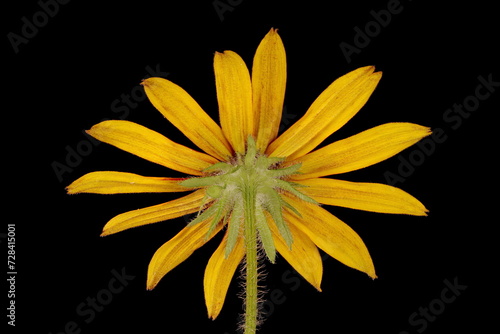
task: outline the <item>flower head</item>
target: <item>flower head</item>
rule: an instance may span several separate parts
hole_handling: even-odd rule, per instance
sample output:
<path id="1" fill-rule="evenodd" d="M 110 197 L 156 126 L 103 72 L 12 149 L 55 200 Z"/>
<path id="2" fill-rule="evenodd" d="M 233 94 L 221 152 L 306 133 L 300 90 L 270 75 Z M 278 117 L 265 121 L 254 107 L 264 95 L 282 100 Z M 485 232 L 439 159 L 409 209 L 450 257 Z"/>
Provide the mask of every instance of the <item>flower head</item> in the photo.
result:
<path id="1" fill-rule="evenodd" d="M 278 253 L 316 289 L 321 290 L 322 264 L 318 248 L 348 266 L 376 277 L 374 266 L 367 248 L 357 233 L 318 204 L 325 204 L 375 212 L 425 216 L 427 211 L 419 201 L 404 191 L 384 184 L 351 182 L 325 177 L 364 168 L 389 158 L 430 134 L 429 128 L 409 123 L 387 123 L 317 149 L 318 145 L 352 118 L 365 104 L 380 80 L 382 73 L 374 71 L 373 66 L 359 68 L 335 80 L 313 103 L 303 117 L 278 137 L 286 83 L 286 60 L 284 46 L 276 30 L 272 28 L 259 45 L 254 58 L 251 76 L 241 56 L 231 51 L 215 54 L 214 67 L 221 126 L 217 125 L 185 90 L 168 80 L 160 78 L 148 78 L 142 83 L 150 101 L 171 123 L 184 133 L 202 152 L 178 144 L 154 131 L 129 121 L 105 121 L 92 127 L 88 132 L 93 137 L 150 161 L 186 174 L 186 178 L 149 177 L 123 172 L 94 172 L 83 176 L 67 187 L 69 194 L 86 192 L 104 194 L 154 192 L 192 192 L 185 196 L 169 202 L 120 214 L 109 221 L 104 227 L 102 235 L 108 235 L 130 228 L 167 220 L 198 212 L 197 216 L 173 238 L 160 247 L 154 255 L 148 269 L 147 289 L 153 289 L 165 275 L 222 230 L 226 230 L 223 241 L 208 262 L 204 279 L 205 297 L 209 318 L 216 318 L 221 310 L 229 284 L 240 262 L 246 257 L 247 283 L 247 324 L 249 334 L 255 329 L 255 310 L 248 304 L 257 303 L 256 289 L 257 249 L 262 248 L 270 262 L 275 262 Z"/>

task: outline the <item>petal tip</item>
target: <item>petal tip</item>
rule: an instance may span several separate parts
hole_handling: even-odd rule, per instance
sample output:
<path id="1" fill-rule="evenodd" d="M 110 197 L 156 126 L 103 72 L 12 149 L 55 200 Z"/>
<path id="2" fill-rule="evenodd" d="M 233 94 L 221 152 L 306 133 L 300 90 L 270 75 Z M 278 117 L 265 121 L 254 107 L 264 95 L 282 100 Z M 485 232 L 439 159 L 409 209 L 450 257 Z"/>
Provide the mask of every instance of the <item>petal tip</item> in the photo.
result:
<path id="1" fill-rule="evenodd" d="M 364 272 L 373 280 L 377 279 L 378 277 L 375 272 L 375 269 L 372 265 L 372 267 L 368 269 L 365 271 Z"/>
<path id="2" fill-rule="evenodd" d="M 312 284 L 313 286 L 318 292 L 322 292 L 321 286 L 321 282 L 314 282 L 314 284 Z"/>
<path id="3" fill-rule="evenodd" d="M 408 212 L 408 214 L 414 216 L 427 217 L 429 212 L 429 210 L 424 207 L 423 208 L 423 204 L 421 207 L 416 207 L 410 212 Z"/>
<path id="4" fill-rule="evenodd" d="M 66 187 L 65 188 L 67 194 L 70 195 L 76 194 L 78 193 L 74 188 L 73 183 L 71 184 Z"/>
<path id="5" fill-rule="evenodd" d="M 373 72 L 371 75 L 372 77 L 377 79 L 380 80 L 383 74 L 383 71 L 376 71 L 378 72 Z"/>
<path id="6" fill-rule="evenodd" d="M 369 66 L 364 66 L 357 69 L 360 71 L 365 73 L 363 74 L 369 75 L 374 73 L 375 71 L 375 66 L 373 65 L 367 65 Z M 378 73 L 377 71 L 376 73 Z"/>
<path id="7" fill-rule="evenodd" d="M 140 85 L 144 87 L 145 88 L 149 88 L 157 85 L 159 81 L 165 80 L 163 81 L 168 81 L 167 79 L 159 77 L 150 77 L 148 78 L 142 79 Z"/>
<path id="8" fill-rule="evenodd" d="M 283 49 L 284 47 L 282 44 L 281 38 L 278 32 L 279 32 L 279 29 L 274 27 L 270 29 L 270 30 L 266 35 L 264 38 L 264 40 L 269 39 L 267 40 L 272 41 L 275 43 L 279 43 L 282 45 Z"/>
<path id="9" fill-rule="evenodd" d="M 215 51 L 214 55 L 216 58 L 220 58 L 225 57 L 237 55 L 236 52 L 229 50 L 225 50 L 221 52 Z"/>
<path id="10" fill-rule="evenodd" d="M 154 289 L 157 286 L 158 282 L 158 278 L 157 280 L 154 276 L 148 275 L 146 286 L 146 290 L 150 291 Z"/>
<path id="11" fill-rule="evenodd" d="M 216 320 L 217 316 L 218 318 L 219 313 L 212 310 L 209 310 L 208 313 L 208 318 L 213 321 Z"/>
<path id="12" fill-rule="evenodd" d="M 98 139 L 97 136 L 100 129 L 103 129 L 99 126 L 105 125 L 104 123 L 108 121 L 104 121 L 102 122 L 101 122 L 92 126 L 90 129 L 84 131 L 86 134 L 95 138 Z"/>
<path id="13" fill-rule="evenodd" d="M 423 126 L 416 124 L 415 123 L 416 136 L 419 136 L 421 140 L 422 139 L 432 134 L 433 132 L 432 128 L 430 127 Z"/>
<path id="14" fill-rule="evenodd" d="M 359 70 L 362 72 L 364 72 L 363 75 L 366 76 L 380 80 L 383 74 L 383 71 L 376 71 L 376 66 L 374 65 L 367 65 L 369 66 L 365 66 L 358 69 Z"/>

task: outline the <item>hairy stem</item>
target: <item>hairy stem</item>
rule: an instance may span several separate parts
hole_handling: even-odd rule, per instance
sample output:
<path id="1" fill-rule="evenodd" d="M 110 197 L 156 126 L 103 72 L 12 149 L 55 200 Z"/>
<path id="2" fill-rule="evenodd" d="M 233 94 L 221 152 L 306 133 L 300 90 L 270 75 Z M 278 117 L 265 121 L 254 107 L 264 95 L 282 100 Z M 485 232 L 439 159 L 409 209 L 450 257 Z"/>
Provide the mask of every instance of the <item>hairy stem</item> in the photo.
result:
<path id="1" fill-rule="evenodd" d="M 246 290 L 244 334 L 256 334 L 257 320 L 258 293 L 257 288 L 258 275 L 257 240 L 257 234 L 255 214 L 255 190 L 253 185 L 248 185 L 244 192 L 245 218 L 244 231 L 246 254 Z"/>

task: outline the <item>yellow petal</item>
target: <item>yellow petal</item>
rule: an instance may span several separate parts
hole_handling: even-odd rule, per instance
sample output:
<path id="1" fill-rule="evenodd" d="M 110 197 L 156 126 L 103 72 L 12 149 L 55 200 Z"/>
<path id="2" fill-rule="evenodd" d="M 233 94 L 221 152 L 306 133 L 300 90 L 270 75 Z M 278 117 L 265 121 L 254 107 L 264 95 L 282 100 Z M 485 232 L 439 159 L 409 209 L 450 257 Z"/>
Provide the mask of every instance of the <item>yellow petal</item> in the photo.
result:
<path id="1" fill-rule="evenodd" d="M 321 178 L 316 178 L 299 181 L 297 183 L 306 186 L 300 189 L 301 192 L 322 204 L 332 205 L 356 209 L 382 213 L 401 214 L 405 214 L 421 216 L 426 216 L 427 210 L 422 203 L 414 197 L 402 190 L 398 188 L 383 184 L 372 183 L 350 182 L 341 180 Z"/>
<path id="2" fill-rule="evenodd" d="M 206 154 L 198 152 L 182 145 L 176 143 L 156 132 L 138 124 L 127 121 L 112 120 L 114 121 L 105 121 L 93 126 L 87 133 L 99 140 L 112 145 L 147 160 L 181 172 L 193 175 L 202 175 L 202 170 L 217 162 L 216 159 Z"/>
<path id="3" fill-rule="evenodd" d="M 322 260 L 318 249 L 314 243 L 309 237 L 296 227 L 290 224 L 289 226 L 293 239 L 292 249 L 290 249 L 273 222 L 268 220 L 272 232 L 275 245 L 277 250 L 292 267 L 320 292 L 323 269 Z M 285 220 L 288 220 L 289 214 L 284 215 Z"/>
<path id="4" fill-rule="evenodd" d="M 215 52 L 214 63 L 214 67 L 216 82 L 217 97 L 219 105 L 219 113 L 222 130 L 225 136 L 229 141 L 236 152 L 244 153 L 246 148 L 245 142 L 249 135 L 254 135 L 254 121 L 252 111 L 252 91 L 250 77 L 247 66 L 239 55 L 231 51 L 226 51 L 222 53 Z"/>
<path id="5" fill-rule="evenodd" d="M 269 155 L 277 157 L 287 157 L 291 160 L 304 155 L 311 151 L 326 138 L 340 128 L 356 114 L 367 101 L 377 85 L 383 73 L 379 72 L 374 73 L 374 66 L 366 66 L 353 71 L 335 80 L 314 102 L 303 117 L 294 124 L 284 133 L 273 142 L 272 142 L 267 151 Z"/>
<path id="6" fill-rule="evenodd" d="M 196 212 L 201 208 L 205 194 L 205 190 L 201 189 L 183 197 L 164 203 L 123 213 L 111 219 L 104 227 L 101 236 L 104 236 L 112 234 L 131 228 L 167 220 L 179 217 Z"/>
<path id="7" fill-rule="evenodd" d="M 99 172 L 92 172 L 85 175 L 76 180 L 67 187 L 68 194 L 88 193 L 101 194 L 141 193 L 176 192 L 180 192 L 193 190 L 178 184 L 185 179 L 179 178 L 155 177 L 147 177 L 131 173 L 108 171 L 101 171 Z"/>
<path id="8" fill-rule="evenodd" d="M 414 144 L 431 133 L 429 128 L 410 123 L 388 123 L 373 128 L 347 138 L 333 143 L 317 150 L 298 159 L 297 161 L 302 163 L 302 168 L 298 171 L 302 173 L 292 177 L 297 180 L 349 172 L 370 166 L 391 157 Z"/>
<path id="9" fill-rule="evenodd" d="M 239 238 L 233 249 L 227 258 L 225 258 L 225 254 L 227 239 L 227 233 L 226 236 L 221 243 L 210 259 L 205 270 L 204 281 L 205 300 L 209 318 L 214 319 L 218 316 L 222 308 L 230 283 L 237 268 L 244 256 L 245 252 L 243 238 Z"/>
<path id="10" fill-rule="evenodd" d="M 261 152 L 265 152 L 270 142 L 276 138 L 278 133 L 283 107 L 286 84 L 286 57 L 284 45 L 276 29 L 271 29 L 261 42 L 253 59 L 252 76 L 253 102 L 253 111 L 256 122 L 258 126 L 256 143 L 258 148 Z"/>
<path id="11" fill-rule="evenodd" d="M 226 158 L 232 156 L 232 151 L 230 146 L 223 134 L 219 126 L 212 120 L 192 97 L 182 88 L 168 80 L 161 78 L 152 77 L 143 81 L 142 84 L 149 99 L 154 106 L 176 127 L 181 131 L 196 145 L 205 152 L 220 160 L 226 160 Z"/>
<path id="12" fill-rule="evenodd" d="M 364 243 L 357 233 L 347 225 L 324 209 L 314 204 L 308 203 L 287 195 L 287 200 L 303 217 L 298 217 L 290 211 L 287 218 L 290 224 L 295 226 L 304 233 L 320 248 L 328 254 L 342 263 L 348 266 L 366 273 L 372 278 L 376 278 L 375 270 L 369 253 Z"/>
<path id="13" fill-rule="evenodd" d="M 222 224 L 219 224 L 208 238 L 206 238 L 211 222 L 211 218 L 195 225 L 186 227 L 180 231 L 177 235 L 160 247 L 155 253 L 148 267 L 147 289 L 152 290 L 165 275 L 174 268 L 185 260 L 196 250 L 202 246 L 212 238 L 222 228 Z"/>

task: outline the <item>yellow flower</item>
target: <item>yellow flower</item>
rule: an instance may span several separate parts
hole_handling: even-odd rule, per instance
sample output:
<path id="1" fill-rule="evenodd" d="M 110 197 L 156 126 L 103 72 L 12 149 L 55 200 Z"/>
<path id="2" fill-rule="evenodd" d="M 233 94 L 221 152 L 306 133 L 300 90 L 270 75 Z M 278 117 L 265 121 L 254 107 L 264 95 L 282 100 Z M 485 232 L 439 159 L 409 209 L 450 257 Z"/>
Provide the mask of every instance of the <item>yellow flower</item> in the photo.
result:
<path id="1" fill-rule="evenodd" d="M 93 137 L 150 161 L 189 175 L 185 178 L 148 177 L 122 172 L 94 172 L 83 176 L 67 187 L 68 193 L 96 193 L 101 194 L 192 191 L 189 195 L 161 204 L 120 214 L 105 224 L 102 235 L 108 235 L 130 228 L 171 219 L 198 212 L 198 216 L 155 253 L 148 268 L 147 289 L 153 289 L 164 275 L 186 259 L 224 228 L 226 236 L 207 264 L 204 280 L 205 298 L 209 317 L 215 319 L 221 310 L 229 284 L 238 266 L 246 256 L 247 284 L 247 303 L 257 303 L 256 277 L 247 277 L 257 270 L 257 249 L 261 247 L 269 260 L 274 263 L 277 252 L 316 289 L 321 290 L 322 264 L 318 248 L 344 264 L 376 278 L 375 270 L 369 253 L 361 238 L 348 226 L 317 204 L 325 204 L 375 212 L 425 216 L 427 211 L 419 201 L 404 191 L 384 184 L 351 182 L 324 177 L 357 170 L 380 162 L 396 154 L 430 134 L 429 128 L 409 123 L 389 123 L 381 125 L 315 150 L 322 141 L 349 121 L 367 101 L 383 74 L 375 71 L 373 66 L 359 68 L 335 80 L 313 103 L 303 117 L 278 137 L 286 83 L 286 60 L 284 46 L 276 30 L 271 29 L 259 45 L 254 58 L 251 76 L 244 62 L 239 55 L 231 51 L 215 54 L 214 66 L 221 127 L 217 125 L 185 90 L 164 78 L 148 78 L 142 83 L 149 99 L 160 112 L 204 153 L 178 144 L 156 132 L 130 121 L 105 121 L 92 127 L 88 132 Z M 247 306 L 247 327 L 255 327 L 254 312 Z"/>

